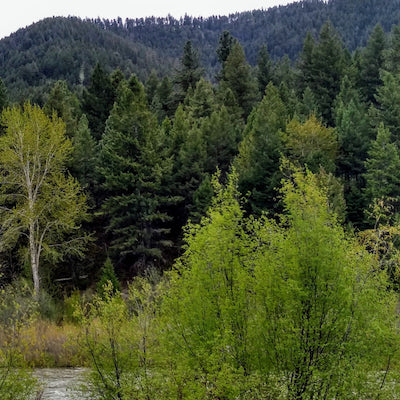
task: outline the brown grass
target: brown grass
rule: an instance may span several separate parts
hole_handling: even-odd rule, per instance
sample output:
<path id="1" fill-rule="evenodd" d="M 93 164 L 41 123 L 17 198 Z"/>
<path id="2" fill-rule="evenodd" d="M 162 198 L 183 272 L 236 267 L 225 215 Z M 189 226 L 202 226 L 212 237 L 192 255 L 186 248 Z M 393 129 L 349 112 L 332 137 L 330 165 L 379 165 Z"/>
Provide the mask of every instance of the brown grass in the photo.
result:
<path id="1" fill-rule="evenodd" d="M 78 339 L 80 328 L 75 325 L 68 323 L 62 325 L 58 325 L 54 322 L 43 320 L 37 320 L 29 325 L 21 327 L 17 332 L 0 332 L 0 343 L 4 346 L 10 346 L 11 343 L 23 357 L 28 364 L 33 367 L 67 367 L 84 366 L 86 363 L 78 345 Z"/>

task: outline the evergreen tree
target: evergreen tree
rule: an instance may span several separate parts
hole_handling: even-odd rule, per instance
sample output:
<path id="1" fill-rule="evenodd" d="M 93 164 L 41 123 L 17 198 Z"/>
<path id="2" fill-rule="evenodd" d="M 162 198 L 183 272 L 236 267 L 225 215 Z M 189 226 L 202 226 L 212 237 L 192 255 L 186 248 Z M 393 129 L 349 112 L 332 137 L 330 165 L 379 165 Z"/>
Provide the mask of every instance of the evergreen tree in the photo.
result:
<path id="1" fill-rule="evenodd" d="M 225 62 L 226 62 L 231 51 L 233 46 L 237 41 L 231 34 L 230 32 L 225 30 L 226 31 L 223 31 L 219 38 L 219 40 L 218 47 L 216 51 L 218 58 L 218 60 L 221 64 L 221 71 L 217 77 L 218 80 L 224 79 L 225 75 L 225 71 L 224 70 L 225 66 Z"/>
<path id="2" fill-rule="evenodd" d="M 310 88 L 307 86 L 304 91 L 302 96 L 302 100 L 298 103 L 298 108 L 297 112 L 300 118 L 304 120 L 305 120 L 311 115 L 319 116 L 318 107 L 318 105 L 314 95 Z"/>
<path id="3" fill-rule="evenodd" d="M 215 110 L 210 117 L 204 120 L 200 127 L 206 146 L 206 161 L 205 168 L 208 173 L 214 174 L 217 168 L 221 171 L 223 178 L 229 170 L 232 161 L 238 152 L 238 146 L 241 139 L 241 134 L 243 127 L 242 120 L 233 118 L 229 113 L 226 107 L 222 106 L 219 110 Z"/>
<path id="4" fill-rule="evenodd" d="M 152 265 L 162 265 L 164 258 L 164 250 L 171 244 L 167 239 L 169 230 L 168 225 L 170 218 L 164 211 L 171 201 L 165 194 L 164 180 L 171 172 L 171 163 L 165 155 L 165 142 L 155 118 L 148 109 L 144 88 L 134 76 L 129 82 L 120 84 L 118 96 L 106 125 L 106 129 L 100 145 L 98 171 L 103 181 L 102 186 L 105 193 L 105 199 L 102 208 L 108 219 L 106 230 L 111 239 L 111 250 L 115 260 L 133 269 L 131 271 L 142 271 Z"/>
<path id="5" fill-rule="evenodd" d="M 391 34 L 389 40 L 389 44 L 384 51 L 384 69 L 392 74 L 396 74 L 400 73 L 400 25 L 397 25 L 392 28 Z"/>
<path id="6" fill-rule="evenodd" d="M 97 284 L 97 292 L 104 300 L 104 296 L 111 293 L 114 294 L 121 290 L 120 284 L 114 270 L 114 268 L 110 257 L 107 258 L 100 272 L 101 274 L 100 279 Z"/>
<path id="7" fill-rule="evenodd" d="M 71 165 L 70 169 L 72 173 L 79 181 L 83 188 L 93 190 L 95 181 L 96 150 L 96 144 L 91 134 L 86 116 L 83 114 L 79 121 L 77 131 L 73 139 L 73 147 Z"/>
<path id="8" fill-rule="evenodd" d="M 48 98 L 44 106 L 44 112 L 50 117 L 55 113 L 60 118 L 62 118 L 66 125 L 66 132 L 69 138 L 73 138 L 76 132 L 81 112 L 79 101 L 77 97 L 70 91 L 66 82 L 64 81 L 57 81 L 54 85 L 51 90 Z"/>
<path id="9" fill-rule="evenodd" d="M 159 122 L 163 120 L 167 117 L 170 118 L 172 117 L 175 111 L 176 105 L 176 99 L 173 98 L 173 86 L 171 81 L 168 77 L 164 77 L 157 88 L 154 95 L 151 105 L 151 109 L 157 116 Z"/>
<path id="10" fill-rule="evenodd" d="M 347 207 L 347 219 L 360 227 L 364 219 L 365 199 L 362 195 L 365 186 L 365 182 L 363 176 L 365 172 L 365 162 L 370 144 L 372 134 L 367 110 L 365 106 L 361 101 L 359 93 L 353 86 L 347 75 L 343 80 L 340 93 L 336 99 L 335 114 L 336 131 L 338 136 L 339 148 L 337 162 L 337 175 L 343 179 L 344 187 L 344 191 Z"/>
<path id="11" fill-rule="evenodd" d="M 95 140 L 99 141 L 105 129 L 105 123 L 109 115 L 115 99 L 115 90 L 112 84 L 110 77 L 103 69 L 100 64 L 96 64 L 92 74 L 89 87 L 83 91 L 82 108 L 88 119 L 89 123 L 89 127 Z"/>
<path id="12" fill-rule="evenodd" d="M 151 105 L 156 94 L 158 88 L 160 84 L 159 78 L 154 70 L 152 70 L 145 84 L 145 89 L 147 101 L 149 105 Z"/>
<path id="13" fill-rule="evenodd" d="M 369 104 L 376 104 L 375 95 L 377 90 L 382 84 L 380 73 L 384 63 L 384 53 L 386 46 L 386 41 L 385 34 L 380 24 L 377 24 L 369 38 L 367 45 L 362 53 L 361 62 L 360 78 L 361 92 L 365 101 Z"/>
<path id="14" fill-rule="evenodd" d="M 252 212 L 258 213 L 262 210 L 273 210 L 275 203 L 276 189 L 281 179 L 281 174 L 279 168 L 281 153 L 283 151 L 282 132 L 285 128 L 287 116 L 286 108 L 281 99 L 278 90 L 271 82 L 266 89 L 264 97 L 260 104 L 255 108 L 249 117 L 248 122 L 243 135 L 243 140 L 239 148 L 239 155 L 235 161 L 235 165 L 239 175 L 239 187 L 240 191 L 243 195 L 250 194 L 249 203 Z"/>
<path id="15" fill-rule="evenodd" d="M 314 58 L 313 54 L 315 46 L 315 41 L 313 37 L 309 31 L 305 38 L 302 51 L 300 54 L 297 67 L 297 75 L 296 79 L 298 88 L 300 93 L 303 93 L 306 88 L 311 86 L 313 82 L 314 76 L 314 66 L 313 64 Z"/>
<path id="16" fill-rule="evenodd" d="M 398 147 L 391 140 L 391 135 L 388 128 L 381 124 L 378 129 L 376 140 L 372 142 L 368 153 L 368 157 L 365 163 L 366 171 L 364 175 L 366 182 L 365 194 L 368 204 L 372 204 L 374 199 L 389 198 L 393 199 L 396 206 L 396 213 L 399 209 L 400 197 L 400 157 Z"/>
<path id="17" fill-rule="evenodd" d="M 267 86 L 269 82 L 273 81 L 274 76 L 273 75 L 273 63 L 268 52 L 266 45 L 263 45 L 260 50 L 258 54 L 257 65 L 257 78 L 259 91 L 263 95 Z"/>
<path id="18" fill-rule="evenodd" d="M 376 98 L 377 104 L 376 108 L 371 108 L 370 112 L 371 120 L 377 128 L 382 121 L 384 123 L 385 127 L 389 129 L 392 135 L 393 140 L 399 148 L 400 144 L 400 75 L 394 75 L 387 71 L 383 71 L 382 74 L 383 85 L 378 88 Z"/>
<path id="19" fill-rule="evenodd" d="M 195 120 L 199 120 L 201 118 L 209 117 L 215 109 L 216 105 L 215 106 L 216 101 L 214 91 L 211 83 L 203 78 L 201 78 L 197 83 L 195 88 L 192 94 L 188 96 L 185 102 L 186 106 L 185 108 L 187 112 L 191 119 Z"/>
<path id="20" fill-rule="evenodd" d="M 181 59 L 181 65 L 175 77 L 175 82 L 178 86 L 178 91 L 177 95 L 180 101 L 183 101 L 187 94 L 190 89 L 194 89 L 197 83 L 200 79 L 203 73 L 203 69 L 200 65 L 200 61 L 199 56 L 197 52 L 193 47 L 192 43 L 190 40 L 185 43 L 183 50 L 183 55 Z"/>
<path id="21" fill-rule="evenodd" d="M 8 95 L 7 90 L 2 79 L 0 79 L 0 112 L 8 106 Z"/>
<path id="22" fill-rule="evenodd" d="M 311 74 L 309 85 L 316 98 L 322 118 L 328 125 L 333 126 L 333 117 L 332 113 L 334 101 L 340 90 L 340 83 L 342 79 L 344 70 L 344 54 L 342 45 L 332 25 L 328 21 L 321 29 L 318 42 L 312 52 L 312 76 Z"/>
<path id="23" fill-rule="evenodd" d="M 243 49 L 239 43 L 235 41 L 224 65 L 224 77 L 220 84 L 231 89 L 239 105 L 243 111 L 243 116 L 247 117 L 251 111 L 252 108 L 255 103 L 257 96 L 256 83 L 252 76 L 250 67 L 246 60 Z"/>

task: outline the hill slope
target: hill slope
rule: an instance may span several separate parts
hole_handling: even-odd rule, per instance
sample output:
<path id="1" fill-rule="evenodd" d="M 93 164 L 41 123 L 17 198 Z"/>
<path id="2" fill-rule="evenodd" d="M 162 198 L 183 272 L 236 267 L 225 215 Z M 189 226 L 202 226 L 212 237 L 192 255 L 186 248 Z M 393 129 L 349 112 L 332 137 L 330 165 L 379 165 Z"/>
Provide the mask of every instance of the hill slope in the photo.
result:
<path id="1" fill-rule="evenodd" d="M 172 68 L 173 60 L 163 56 L 162 61 L 159 53 L 144 46 L 105 30 L 96 25 L 74 17 L 66 18 L 58 17 L 46 19 L 20 30 L 8 37 L 0 41 L 0 75 L 9 91 L 13 100 L 18 100 L 34 96 L 40 103 L 40 97 L 44 89 L 57 80 L 66 80 L 71 86 L 86 84 L 96 63 L 99 62 L 109 71 L 119 68 L 127 75 L 135 73 L 142 79 L 146 78 L 153 67 L 165 74 Z"/>
<path id="2" fill-rule="evenodd" d="M 330 19 L 350 51 L 365 44 L 372 29 L 379 22 L 387 32 L 400 21 L 400 0 L 331 0 L 327 2 L 319 0 L 306 0 L 285 6 L 209 18 L 193 18 L 186 16 L 178 20 L 171 17 L 121 20 L 82 20 L 78 18 L 49 18 L 27 27 L 0 41 L 0 76 L 4 81 L 14 101 L 29 97 L 40 101 L 41 95 L 55 80 L 64 79 L 72 86 L 86 84 L 95 63 L 99 61 L 108 72 L 119 67 L 126 74 L 136 73 L 143 81 L 153 68 L 161 75 L 171 72 L 179 59 L 185 42 L 191 40 L 200 53 L 209 77 L 213 77 L 219 68 L 215 51 L 222 31 L 229 30 L 241 43 L 251 64 L 255 65 L 258 52 L 263 44 L 267 44 L 269 52 L 275 59 L 287 55 L 294 60 L 301 50 L 305 35 L 310 30 L 316 37 L 324 21 Z"/>

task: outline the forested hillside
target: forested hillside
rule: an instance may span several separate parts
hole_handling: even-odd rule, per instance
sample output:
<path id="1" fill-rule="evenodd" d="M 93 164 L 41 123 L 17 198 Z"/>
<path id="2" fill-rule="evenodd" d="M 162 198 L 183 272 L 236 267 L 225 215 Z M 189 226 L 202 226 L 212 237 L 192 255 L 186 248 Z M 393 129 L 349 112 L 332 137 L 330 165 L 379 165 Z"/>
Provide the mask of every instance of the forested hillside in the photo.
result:
<path id="1" fill-rule="evenodd" d="M 96 62 L 101 62 L 106 71 L 110 72 L 118 67 L 127 75 L 134 73 L 142 80 L 146 79 L 153 68 L 159 76 L 173 72 L 186 41 L 190 40 L 199 53 L 208 78 L 214 81 L 218 68 L 218 59 L 215 51 L 221 33 L 226 30 L 239 40 L 244 49 L 248 61 L 253 67 L 257 62 L 257 56 L 262 46 L 266 45 L 271 56 L 275 60 L 288 56 L 293 63 L 301 50 L 305 34 L 310 31 L 315 39 L 325 20 L 330 20 L 347 48 L 352 51 L 365 44 L 374 26 L 379 22 L 386 33 L 398 22 L 400 17 L 400 0 L 331 0 L 327 2 L 319 0 L 306 0 L 284 6 L 208 18 L 194 18 L 188 15 L 178 20 L 172 17 L 151 17 L 143 19 L 128 19 L 83 21 L 76 18 L 50 18 L 27 27 L 0 41 L 0 76 L 8 87 L 11 98 L 20 101 L 28 96 L 40 102 L 52 81 L 61 79 L 78 88 L 82 83 L 86 84 Z"/>
<path id="2" fill-rule="evenodd" d="M 166 55 L 160 54 L 140 43 L 128 40 L 111 32 L 106 32 L 95 25 L 75 17 L 65 18 L 59 17 L 46 19 L 20 30 L 8 37 L 0 40 L 0 75 L 6 84 L 12 99 L 20 101 L 29 97 L 39 102 L 43 102 L 43 94 L 58 80 L 64 80 L 77 90 L 88 84 L 92 69 L 100 60 L 109 72 L 118 68 L 127 75 L 135 73 L 142 79 L 146 79 L 152 69 L 157 69 L 161 75 L 172 70 L 175 61 Z"/>

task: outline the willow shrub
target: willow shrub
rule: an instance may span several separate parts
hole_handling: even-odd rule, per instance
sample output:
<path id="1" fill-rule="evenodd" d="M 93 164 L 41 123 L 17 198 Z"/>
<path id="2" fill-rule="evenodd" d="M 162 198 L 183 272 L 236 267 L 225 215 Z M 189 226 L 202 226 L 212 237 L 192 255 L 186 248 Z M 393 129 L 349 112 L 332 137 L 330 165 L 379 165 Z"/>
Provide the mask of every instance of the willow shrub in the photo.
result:
<path id="1" fill-rule="evenodd" d="M 295 172 L 283 185 L 282 195 L 286 211 L 279 224 L 264 216 L 258 219 L 245 218 L 241 209 L 234 173 L 224 189 L 214 181 L 216 196 L 206 218 L 198 225 L 188 227 L 185 252 L 171 273 L 170 288 L 163 300 L 164 334 L 161 339 L 170 368 L 168 382 L 174 386 L 175 398 L 196 399 L 328 399 L 367 398 L 378 395 L 382 398 L 392 398 L 396 388 L 393 372 L 385 373 L 387 365 L 391 371 L 398 341 L 395 329 L 395 296 L 388 288 L 385 272 L 351 234 L 344 232 L 331 209 L 327 196 L 312 173 Z"/>

